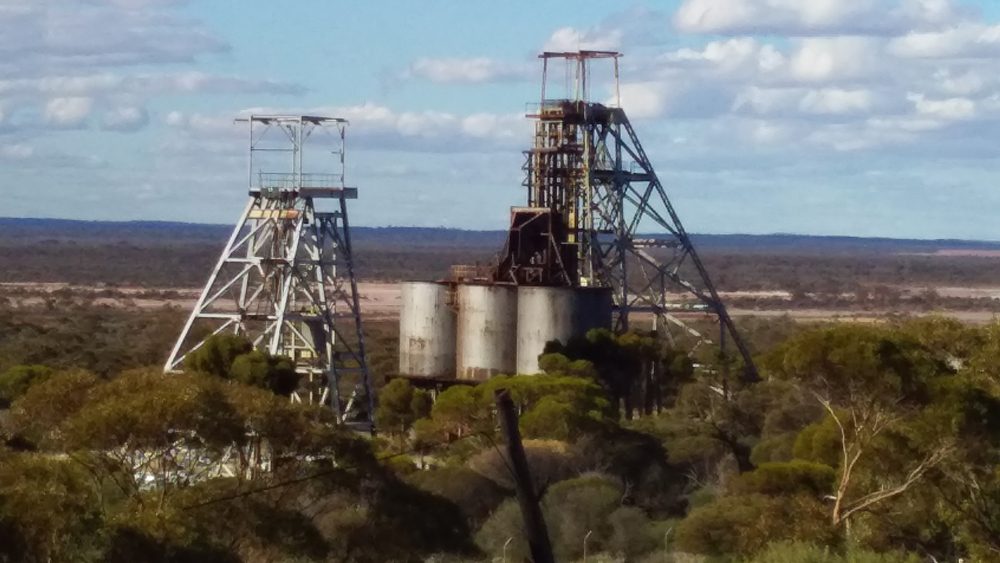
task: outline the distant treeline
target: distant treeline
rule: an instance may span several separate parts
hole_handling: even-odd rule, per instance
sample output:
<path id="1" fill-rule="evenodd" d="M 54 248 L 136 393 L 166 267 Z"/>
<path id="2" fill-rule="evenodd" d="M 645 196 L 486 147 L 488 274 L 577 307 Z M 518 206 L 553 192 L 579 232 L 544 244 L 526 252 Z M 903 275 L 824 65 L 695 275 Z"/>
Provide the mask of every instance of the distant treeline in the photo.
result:
<path id="1" fill-rule="evenodd" d="M 958 286 L 994 286 L 1000 282 L 1000 259 L 906 255 L 864 255 L 738 254 L 706 252 L 703 259 L 719 290 L 784 290 L 794 292 L 840 294 L 876 285 L 925 287 Z M 0 283 L 52 282 L 91 285 L 153 287 L 197 287 L 205 282 L 221 251 L 222 243 L 180 243 L 168 244 L 28 242 L 13 245 L 10 240 L 0 243 Z M 358 247 L 355 254 L 357 271 L 360 279 L 386 281 L 441 279 L 447 276 L 449 266 L 456 264 L 489 263 L 495 258 L 496 249 L 484 247 L 400 247 L 393 245 Z"/>
<path id="2" fill-rule="evenodd" d="M 182 243 L 168 244 L 29 242 L 13 244 L 0 242 L 0 283 L 67 283 L 79 285 L 92 285 L 184 288 L 204 285 L 225 243 Z M 400 250 L 388 246 L 359 248 L 355 252 L 356 267 L 359 277 L 368 280 L 430 280 L 445 277 L 451 264 L 467 264 L 490 261 L 494 252 L 469 248 L 415 248 Z"/>
<path id="3" fill-rule="evenodd" d="M 883 254 L 932 253 L 942 250 L 973 250 L 1000 251 L 1000 242 L 957 240 L 927 240 L 781 234 L 756 235 L 738 234 L 692 234 L 692 240 L 697 248 L 705 252 L 751 252 L 781 254 Z M 59 240 L 128 242 L 134 244 L 151 243 L 209 241 L 223 242 L 231 232 L 233 226 L 151 221 L 113 222 L 41 219 L 0 218 L 0 245 L 15 240 L 54 241 Z M 482 247 L 496 249 L 504 242 L 505 231 L 476 231 L 440 228 L 404 227 L 375 227 L 353 226 L 352 231 L 353 242 L 358 245 L 392 245 L 434 247 Z M 644 238 L 657 238 L 663 235 L 652 233 L 640 235 Z"/>
<path id="4" fill-rule="evenodd" d="M 903 241 L 833 237 L 701 235 L 696 242 L 712 278 L 720 290 L 784 290 L 793 292 L 835 294 L 852 293 L 869 286 L 993 286 L 1000 280 L 1000 259 L 969 256 L 932 256 L 933 251 L 945 249 L 984 250 L 1000 249 L 1000 244 L 953 241 Z M 197 287 L 204 283 L 224 244 L 230 227 L 171 223 L 109 223 L 48 220 L 0 219 L 0 283 L 23 282 L 58 282 L 88 285 L 159 287 Z M 503 233 L 414 228 L 356 228 L 352 229 L 357 271 L 361 279 L 390 281 L 440 279 L 447 276 L 449 267 L 455 264 L 491 264 L 503 243 Z"/>

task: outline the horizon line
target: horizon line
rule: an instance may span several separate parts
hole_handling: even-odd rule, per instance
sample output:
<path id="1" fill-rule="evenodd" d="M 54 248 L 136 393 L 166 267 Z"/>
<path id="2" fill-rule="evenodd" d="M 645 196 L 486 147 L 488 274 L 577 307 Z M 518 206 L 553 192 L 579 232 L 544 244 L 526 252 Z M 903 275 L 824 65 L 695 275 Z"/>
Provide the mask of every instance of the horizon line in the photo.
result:
<path id="1" fill-rule="evenodd" d="M 931 242 L 955 242 L 1000 244 L 1000 240 L 952 238 L 924 238 L 881 236 L 868 236 L 829 234 L 811 234 L 788 232 L 756 233 L 736 232 L 727 232 L 705 233 L 688 233 L 695 237 L 703 236 L 738 237 L 803 237 L 823 239 L 846 239 L 862 241 L 908 241 Z M 223 223 L 207 223 L 184 221 L 149 219 L 123 220 L 103 220 L 31 217 L 12 217 L 0 216 L 0 221 L 51 222 L 116 225 L 143 224 L 147 225 L 212 227 L 232 229 L 234 225 Z M 388 225 L 355 225 L 351 228 L 374 229 L 416 229 L 478 233 L 506 233 L 505 229 L 474 229 L 440 226 Z"/>

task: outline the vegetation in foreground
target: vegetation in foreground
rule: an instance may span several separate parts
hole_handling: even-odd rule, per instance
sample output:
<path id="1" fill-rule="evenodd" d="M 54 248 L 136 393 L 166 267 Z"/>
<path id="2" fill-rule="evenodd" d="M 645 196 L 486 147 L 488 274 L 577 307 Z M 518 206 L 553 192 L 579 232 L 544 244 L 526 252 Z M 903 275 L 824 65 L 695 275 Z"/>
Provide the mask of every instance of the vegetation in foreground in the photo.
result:
<path id="1" fill-rule="evenodd" d="M 379 436 L 374 442 L 337 429 L 324 411 L 286 400 L 292 385 L 287 364 L 232 343 L 219 341 L 190 363 L 184 375 L 165 377 L 155 367 L 162 352 L 156 323 L 176 323 L 169 311 L 158 321 L 99 315 L 62 328 L 10 312 L 0 336 L 0 561 L 480 561 L 524 558 L 520 518 L 492 407 L 492 390 L 508 387 L 520 411 L 521 429 L 558 560 L 642 561 L 797 562 L 998 561 L 1000 551 L 1000 324 L 976 329 L 937 317 L 883 327 L 834 325 L 794 330 L 780 323 L 751 330 L 764 382 L 745 387 L 731 376 L 740 370 L 724 358 L 700 357 L 698 365 L 646 334 L 593 333 L 585 339 L 551 346 L 541 362 L 544 374 L 499 377 L 477 386 L 452 387 L 432 397 L 402 380 L 393 380 L 380 389 Z M 392 370 L 386 353 L 379 370 Z"/>

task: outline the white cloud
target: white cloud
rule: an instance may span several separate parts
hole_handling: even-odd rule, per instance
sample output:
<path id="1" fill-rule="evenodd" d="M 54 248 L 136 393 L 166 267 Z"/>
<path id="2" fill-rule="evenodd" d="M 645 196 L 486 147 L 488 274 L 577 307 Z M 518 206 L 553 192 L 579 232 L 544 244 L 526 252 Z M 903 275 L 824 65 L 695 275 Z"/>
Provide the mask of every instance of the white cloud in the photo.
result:
<path id="1" fill-rule="evenodd" d="M 878 68 L 880 44 L 878 40 L 858 37 L 825 37 L 802 39 L 791 59 L 790 68 L 792 78 L 804 82 L 828 82 L 838 80 L 851 80 L 871 76 Z"/>
<path id="2" fill-rule="evenodd" d="M 131 75 L 108 72 L 71 76 L 46 76 L 35 78 L 0 79 L 0 98 L 4 98 L 4 105 L 24 108 L 39 107 L 45 124 L 60 127 L 80 127 L 86 125 L 86 117 L 95 106 L 105 106 L 110 108 L 102 121 L 102 128 L 111 131 L 133 131 L 144 127 L 148 122 L 147 111 L 144 106 L 148 100 L 164 95 L 281 94 L 295 95 L 302 92 L 302 87 L 272 81 L 206 74 L 201 72 L 185 72 L 170 74 L 149 74 Z"/>
<path id="3" fill-rule="evenodd" d="M 700 49 L 684 48 L 658 56 L 651 64 L 637 64 L 629 69 L 630 73 L 647 74 L 667 82 L 696 80 L 709 82 L 718 86 L 720 90 L 730 89 L 730 84 L 741 84 L 750 81 L 770 82 L 783 80 L 787 73 L 788 57 L 772 45 L 763 44 L 752 38 L 747 37 L 710 42 Z"/>
<path id="4" fill-rule="evenodd" d="M 861 133 L 862 127 L 838 124 L 831 126 L 817 129 L 811 132 L 803 141 L 811 145 L 816 145 L 825 149 L 832 149 L 838 152 L 858 152 L 873 148 L 876 144 L 876 140 Z"/>
<path id="5" fill-rule="evenodd" d="M 800 89 L 794 88 L 764 88 L 757 86 L 748 86 L 737 95 L 732 106 L 732 112 L 763 116 L 772 115 L 787 114 L 799 105 L 802 95 Z"/>
<path id="6" fill-rule="evenodd" d="M 461 116 L 446 112 L 431 111 L 417 112 L 399 112 L 377 104 L 368 103 L 355 106 L 316 108 L 315 111 L 321 114 L 347 118 L 350 123 L 349 135 L 353 143 L 361 142 L 377 148 L 380 141 L 395 149 L 419 150 L 424 141 L 435 141 L 425 147 L 430 150 L 439 150 L 446 147 L 456 152 L 488 150 L 492 147 L 522 145 L 530 139 L 530 125 L 522 114 L 503 115 L 483 113 Z"/>
<path id="7" fill-rule="evenodd" d="M 808 1 L 790 0 L 688 0 L 679 8 L 674 20 L 680 30 L 689 33 L 742 33 L 753 31 L 768 33 L 776 31 L 789 32 L 794 30 L 805 31 L 831 30 L 843 27 L 859 16 L 870 12 L 875 4 L 874 0 L 812 0 Z"/>
<path id="8" fill-rule="evenodd" d="M 587 31 L 583 31 L 570 27 L 564 27 L 555 31 L 541 49 L 547 51 L 562 52 L 584 50 L 611 51 L 618 50 L 622 45 L 623 30 L 619 29 L 606 30 L 601 28 L 597 28 Z"/>
<path id="9" fill-rule="evenodd" d="M 847 90 L 835 89 L 814 90 L 807 92 L 799 104 L 799 109 L 805 113 L 837 115 L 862 114 L 867 114 L 872 108 L 874 101 L 872 92 L 867 90 Z"/>
<path id="10" fill-rule="evenodd" d="M 650 82 L 648 83 L 624 83 L 621 87 L 621 106 L 629 116 L 637 118 L 655 117 L 663 114 L 667 107 L 667 100 L 666 83 Z"/>
<path id="11" fill-rule="evenodd" d="M 184 126 L 187 122 L 187 116 L 183 112 L 174 110 L 170 112 L 166 115 L 164 119 L 164 123 L 169 126 L 176 127 L 180 127 Z"/>
<path id="12" fill-rule="evenodd" d="M 942 69 L 935 72 L 933 77 L 939 84 L 942 91 L 948 94 L 966 96 L 977 94 L 983 91 L 988 86 L 989 82 L 997 82 L 992 77 L 989 79 L 981 72 L 972 70 L 955 75 L 950 69 Z"/>
<path id="13" fill-rule="evenodd" d="M 942 25 L 954 22 L 964 17 L 960 9 L 953 0 L 902 0 L 900 12 L 913 21 L 934 25 Z"/>
<path id="14" fill-rule="evenodd" d="M 666 43 L 670 34 L 670 19 L 668 15 L 641 5 L 637 5 L 612 14 L 594 26 L 586 29 L 567 27 L 557 28 L 541 45 L 535 46 L 534 52 L 574 52 L 580 50 L 617 51 L 634 48 L 638 49 Z M 419 79 L 441 84 L 515 82 L 537 80 L 539 68 L 537 61 L 506 62 L 486 57 L 473 57 L 429 58 L 418 58 L 402 71 L 391 75 L 386 82 L 390 84 L 400 81 Z"/>
<path id="15" fill-rule="evenodd" d="M 0 12 L 0 60 L 5 67 L 19 74 L 29 75 L 35 72 L 50 73 L 57 70 L 76 70 L 113 65 L 155 64 L 189 62 L 202 53 L 223 51 L 228 47 L 200 25 L 179 15 L 177 11 L 155 6 L 109 2 L 86 3 L 69 0 L 51 0 L 46 2 L 19 2 L 5 5 Z"/>
<path id="16" fill-rule="evenodd" d="M 10 144 L 0 145 L 0 159 L 16 161 L 30 159 L 34 154 L 34 148 L 30 145 L 18 143 L 19 144 Z"/>
<path id="17" fill-rule="evenodd" d="M 909 94 L 908 98 L 913 104 L 918 115 L 949 121 L 966 120 L 976 116 L 976 102 L 966 98 L 954 98 L 939 100 L 929 100 L 922 94 Z"/>
<path id="18" fill-rule="evenodd" d="M 143 128 L 149 123 L 149 117 L 147 112 L 144 108 L 137 106 L 118 106 L 106 111 L 102 117 L 101 127 L 106 130 L 125 132 L 133 132 Z"/>
<path id="19" fill-rule="evenodd" d="M 200 134 L 207 134 L 213 136 L 230 136 L 243 133 L 243 128 L 238 130 L 233 116 L 210 116 L 197 113 L 187 113 L 177 110 L 168 112 L 164 119 L 164 124 L 174 128 Z M 253 112 L 241 112 L 239 116 L 244 117 L 252 113 L 262 114 L 266 113 L 275 114 L 281 112 L 255 111 Z"/>
<path id="20" fill-rule="evenodd" d="M 770 72 L 781 68 L 786 62 L 785 56 L 772 46 L 761 44 L 751 37 L 744 37 L 710 42 L 701 49 L 685 48 L 666 54 L 661 58 L 665 62 L 703 62 L 711 65 L 715 68 L 723 71 L 746 70 Z"/>
<path id="21" fill-rule="evenodd" d="M 524 117 L 520 115 L 501 115 L 481 113 L 468 116 L 462 119 L 461 128 L 463 133 L 472 137 L 483 139 L 491 139 L 498 142 L 508 142 L 523 143 L 527 137 L 528 128 L 524 126 Z"/>
<path id="22" fill-rule="evenodd" d="M 891 2 L 876 0 L 686 0 L 675 14 L 674 23 L 684 33 L 748 34 L 777 34 L 793 36 L 803 36 L 824 34 L 889 35 L 917 26 L 944 25 L 959 18 L 959 11 L 951 0 L 906 0 Z"/>
<path id="23" fill-rule="evenodd" d="M 415 78 L 437 83 L 473 83 L 504 82 L 525 80 L 533 77 L 535 70 L 533 65 L 523 64 L 508 64 L 484 57 L 463 59 L 459 58 L 438 59 L 424 58 L 418 59 L 401 74 L 401 79 L 406 80 Z"/>
<path id="24" fill-rule="evenodd" d="M 794 126 L 787 122 L 754 119 L 728 122 L 729 129 L 727 134 L 740 140 L 743 144 L 755 147 L 773 147 L 785 144 L 793 140 L 798 134 Z"/>
<path id="25" fill-rule="evenodd" d="M 739 114 L 786 119 L 811 119 L 811 116 L 867 116 L 874 110 L 877 103 L 876 95 L 871 91 L 863 89 L 852 90 L 836 88 L 811 89 L 807 88 L 771 88 L 749 87 L 739 93 L 732 106 L 733 112 Z"/>
<path id="26" fill-rule="evenodd" d="M 687 33 L 710 33 L 733 29 L 741 23 L 758 17 L 759 8 L 744 0 L 690 0 L 682 4 L 675 16 L 675 23 L 680 30 Z"/>
<path id="27" fill-rule="evenodd" d="M 898 57 L 911 58 L 997 57 L 1000 53 L 1000 25 L 988 26 L 973 22 L 963 22 L 962 24 L 939 31 L 912 31 L 903 36 L 893 39 L 889 45 L 890 52 Z"/>
<path id="28" fill-rule="evenodd" d="M 217 75 L 194 70 L 155 71 L 158 66 L 193 62 L 197 56 L 225 51 L 226 45 L 198 23 L 183 16 L 177 8 L 186 2 L 178 0 L 40 0 L 33 2 L 0 1 L 0 99 L 5 120 L 24 133 L 40 127 L 80 128 L 89 125 L 89 115 L 97 108 L 105 109 L 100 125 L 106 130 L 127 131 L 143 127 L 147 121 L 145 105 L 152 99 L 163 95 L 238 94 L 294 95 L 303 93 L 302 87 L 266 80 Z M 145 72 L 135 73 L 134 66 L 142 66 Z"/>
<path id="29" fill-rule="evenodd" d="M 410 152 L 459 152 L 463 153 L 488 152 L 503 149 L 521 148 L 530 141 L 531 126 L 522 114 L 497 114 L 481 113 L 464 116 L 446 112 L 430 111 L 417 112 L 397 111 L 379 104 L 366 103 L 361 105 L 305 108 L 248 108 L 237 113 L 241 116 L 258 115 L 303 114 L 346 118 L 349 123 L 347 134 L 349 146 L 377 150 L 394 150 Z M 209 139 L 226 138 L 235 140 L 244 136 L 244 129 L 234 126 L 232 116 L 212 116 L 172 111 L 165 116 L 164 123 L 172 128 Z"/>
<path id="30" fill-rule="evenodd" d="M 674 16 L 680 31 L 716 33 L 725 37 L 688 38 L 682 47 L 670 50 L 645 48 L 623 59 L 622 104 L 633 119 L 668 119 L 656 127 L 684 128 L 685 146 L 715 147 L 720 137 L 728 143 L 745 143 L 753 147 L 779 147 L 784 144 L 790 150 L 821 150 L 882 152 L 928 150 L 938 141 L 953 147 L 978 144 L 991 135 L 983 120 L 1000 123 L 1000 77 L 995 71 L 1000 60 L 1000 27 L 985 23 L 980 16 L 948 0 L 825 0 L 810 2 L 795 0 L 687 0 Z M 571 42 L 581 36 L 578 31 L 559 30 Z M 603 23 L 592 29 L 607 32 L 611 27 Z"/>
<path id="31" fill-rule="evenodd" d="M 75 159 L 59 156 L 69 178 L 78 184 L 120 185 L 121 203 L 184 189 L 205 199 L 228 197 L 235 210 L 245 193 L 246 124 L 233 124 L 233 117 L 253 112 L 326 114 L 349 118 L 348 147 L 351 174 L 367 180 L 382 176 L 386 196 L 368 210 L 373 218 L 391 206 L 394 218 L 439 217 L 441 201 L 452 202 L 458 218 L 496 186 L 518 186 L 522 151 L 531 144 L 531 122 L 520 113 L 525 101 L 535 101 L 537 89 L 513 82 L 538 80 L 539 63 L 527 54 L 538 50 L 623 49 L 621 99 L 658 171 L 683 204 L 711 210 L 712 226 L 718 225 L 719 200 L 733 202 L 735 224 L 756 213 L 769 228 L 773 210 L 749 201 L 746 192 L 765 202 L 774 183 L 809 184 L 782 201 L 798 204 L 824 190 L 813 172 L 827 167 L 830 185 L 874 159 L 912 164 L 912 154 L 931 164 L 946 156 L 997 155 L 1000 117 L 1000 33 L 992 22 L 958 8 L 952 0 L 686 0 L 675 15 L 635 7 L 588 26 L 564 27 L 511 46 L 512 59 L 467 56 L 459 51 L 451 58 L 421 57 L 422 52 L 400 53 L 410 65 L 385 71 L 395 80 L 425 81 L 434 85 L 406 97 L 408 107 L 389 102 L 351 103 L 349 91 L 330 107 L 240 109 L 245 93 L 268 97 L 259 104 L 279 105 L 272 97 L 302 94 L 302 87 L 254 77 L 224 76 L 205 71 L 196 61 L 228 49 L 224 42 L 176 9 L 184 0 L 0 0 L 0 158 L 11 168 L 40 168 L 55 158 L 57 148 L 45 144 L 61 134 L 40 128 L 95 126 L 107 131 L 133 132 L 155 119 L 155 132 L 133 138 L 138 143 L 153 138 L 152 147 L 137 146 L 128 166 L 101 149 L 100 142 L 77 144 Z M 517 99 L 473 98 L 471 114 L 452 109 L 457 84 L 499 84 Z M 190 198 L 169 196 L 178 213 L 213 219 L 207 203 L 186 211 Z M 597 75 L 591 95 L 610 101 L 610 72 Z M 699 166 L 719 184 L 689 174 Z M 520 191 L 496 189 L 516 201 Z M 185 111 L 152 112 L 163 105 Z M 467 202 L 455 204 L 454 194 L 466 194 Z M 46 179 L 46 185 L 67 187 L 67 183 Z M 151 215 L 164 213 L 159 206 L 150 205 Z M 461 186 L 446 194 L 448 181 Z M 202 105 L 208 94 L 222 97 Z M 501 224 L 506 205 L 497 205 Z M 478 215 L 462 224 L 473 227 Z M 677 37 L 677 32 L 706 34 Z"/>
<path id="32" fill-rule="evenodd" d="M 233 76 L 213 75 L 195 71 L 178 73 L 146 74 L 129 75 L 107 72 L 84 75 L 55 75 L 32 78 L 0 79 L 0 95 L 30 97 L 39 95 L 52 96 L 102 96 L 127 94 L 146 97 L 173 94 L 300 94 L 302 90 L 301 86 L 265 80 L 247 79 Z"/>
<path id="33" fill-rule="evenodd" d="M 43 117 L 46 124 L 56 127 L 74 128 L 82 126 L 90 115 L 94 105 L 94 99 L 87 97 L 61 97 L 52 99 L 46 104 Z"/>
<path id="34" fill-rule="evenodd" d="M 632 57 L 623 90 L 626 108 L 634 118 L 673 118 L 662 126 L 677 127 L 684 119 L 695 120 L 685 136 L 689 147 L 749 146 L 754 150 L 782 147 L 789 151 L 828 150 L 876 154 L 923 151 L 933 154 L 946 150 L 963 155 L 997 153 L 987 147 L 997 142 L 988 123 L 1000 123 L 1000 78 L 995 72 L 1000 50 L 994 52 L 992 28 L 945 0 L 906 0 L 887 2 L 807 3 L 778 0 L 689 1 L 677 15 L 678 21 L 692 14 L 692 8 L 705 7 L 700 24 L 712 23 L 720 33 L 737 33 L 722 20 L 742 11 L 772 27 L 746 31 L 752 35 L 707 40 L 699 46 L 689 46 L 651 56 Z M 900 48 L 918 34 L 937 34 L 949 40 L 948 29 L 966 30 L 953 45 L 909 51 Z M 780 26 L 791 36 L 771 38 L 759 34 Z M 859 15 L 850 21 L 837 19 L 853 9 Z M 876 15 L 885 19 L 880 28 L 871 22 Z M 851 27 L 857 34 L 845 34 Z"/>
<path id="35" fill-rule="evenodd" d="M 243 94 L 286 94 L 293 95 L 303 93 L 304 89 L 299 85 L 266 80 L 244 78 L 235 76 L 215 75 L 197 71 L 191 71 L 172 75 L 142 75 L 132 78 L 135 88 L 156 94 L 173 92 L 180 93 Z"/>

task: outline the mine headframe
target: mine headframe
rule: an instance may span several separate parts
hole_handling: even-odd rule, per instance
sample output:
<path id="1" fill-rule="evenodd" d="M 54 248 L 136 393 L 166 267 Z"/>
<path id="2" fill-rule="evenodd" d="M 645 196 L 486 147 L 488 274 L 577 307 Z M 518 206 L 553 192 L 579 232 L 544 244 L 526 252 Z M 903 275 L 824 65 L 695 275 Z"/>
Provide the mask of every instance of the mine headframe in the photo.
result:
<path id="1" fill-rule="evenodd" d="M 339 421 L 369 431 L 373 426 L 373 396 L 368 371 L 346 203 L 357 197 L 358 190 L 344 183 L 344 135 L 347 121 L 337 118 L 306 116 L 254 116 L 241 120 L 249 127 L 249 200 L 165 365 L 165 372 L 182 370 L 189 355 L 200 349 L 213 334 L 234 334 L 248 339 L 257 349 L 289 359 L 299 377 L 299 386 L 292 399 L 331 407 Z M 319 150 L 309 151 L 309 167 L 304 164 L 307 140 Z"/>
<path id="2" fill-rule="evenodd" d="M 612 287 L 615 295 L 616 329 L 627 331 L 634 314 L 653 315 L 659 328 L 667 329 L 667 323 L 707 341 L 680 318 L 707 314 L 719 320 L 719 344 L 724 348 L 728 338 L 736 347 L 746 366 L 746 380 L 758 379 L 750 351 L 744 343 L 636 134 L 618 99 L 618 52 L 584 51 L 571 53 L 544 53 L 542 100 L 527 116 L 534 120 L 534 144 L 526 153 L 525 172 L 528 206 L 512 210 L 512 224 L 498 273 L 511 281 L 549 285 Z M 590 63 L 597 59 L 608 59 L 614 62 L 614 100 L 609 103 L 590 102 Z M 567 61 L 566 97 L 552 99 L 545 97 L 550 60 L 561 59 Z"/>

